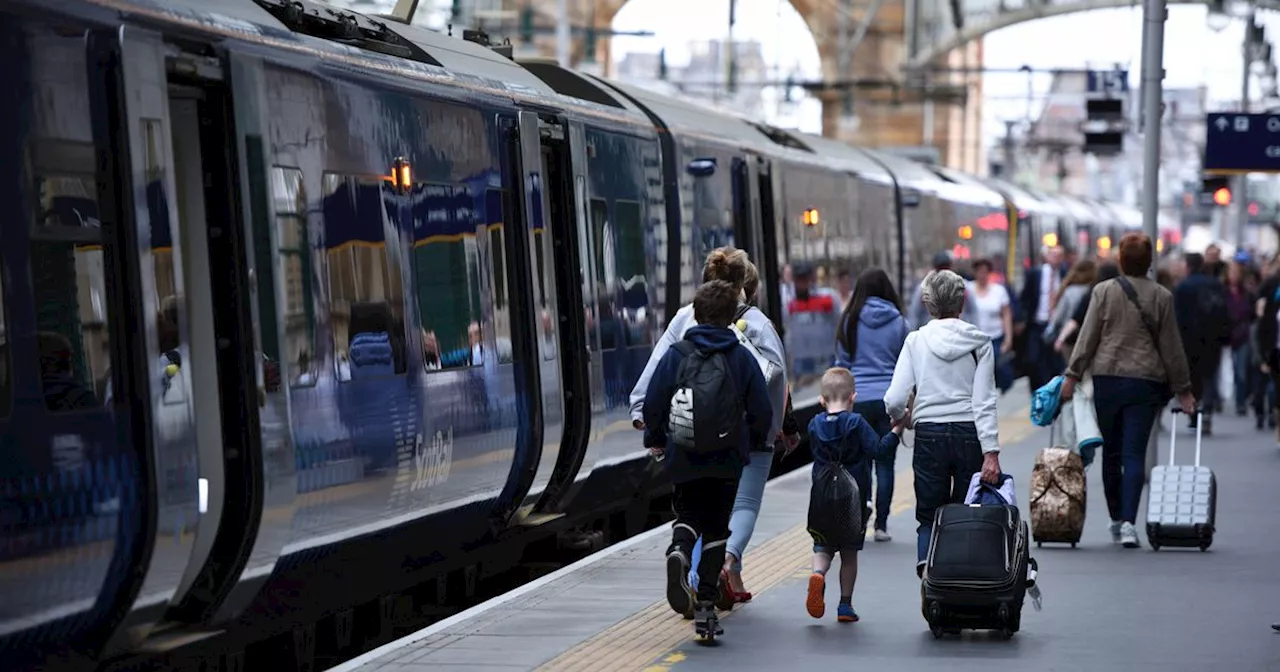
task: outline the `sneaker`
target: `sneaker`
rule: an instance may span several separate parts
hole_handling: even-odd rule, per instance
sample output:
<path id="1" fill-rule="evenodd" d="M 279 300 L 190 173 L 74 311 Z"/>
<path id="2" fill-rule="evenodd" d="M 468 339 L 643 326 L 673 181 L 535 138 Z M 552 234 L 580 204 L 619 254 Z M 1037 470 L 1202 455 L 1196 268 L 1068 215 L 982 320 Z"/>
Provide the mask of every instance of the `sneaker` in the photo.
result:
<path id="1" fill-rule="evenodd" d="M 838 606 L 837 619 L 840 622 L 854 623 L 859 621 L 859 617 L 850 604 L 843 604 L 843 603 Z"/>
<path id="2" fill-rule="evenodd" d="M 874 540 L 877 542 L 888 542 L 892 540 L 891 534 L 890 536 L 885 529 L 876 529 L 874 533 Z"/>
<path id="3" fill-rule="evenodd" d="M 709 601 L 699 601 L 694 608 L 694 613 L 693 617 L 695 633 L 700 636 L 708 638 L 723 634 L 723 629 L 720 625 L 716 614 L 714 605 Z"/>
<path id="4" fill-rule="evenodd" d="M 1112 521 L 1109 526 L 1109 530 L 1112 538 L 1113 543 L 1121 543 L 1121 533 L 1122 523 L 1118 521 Z"/>
<path id="5" fill-rule="evenodd" d="M 1280 623 L 1276 623 L 1271 626 L 1274 631 L 1280 632 Z"/>
<path id="6" fill-rule="evenodd" d="M 1124 522 L 1120 528 L 1120 536 L 1121 542 L 1125 548 L 1139 548 L 1140 544 L 1136 530 L 1133 524 L 1129 522 Z"/>
<path id="7" fill-rule="evenodd" d="M 919 561 L 916 566 L 916 571 L 918 578 L 922 579 L 926 566 L 926 561 Z"/>
<path id="8" fill-rule="evenodd" d="M 694 618 L 694 595 L 688 581 L 688 576 L 690 561 L 683 550 L 676 548 L 668 552 L 666 561 L 667 565 L 667 584 L 666 593 L 668 602 L 672 610 L 688 618 Z"/>
<path id="9" fill-rule="evenodd" d="M 825 613 L 824 595 L 825 587 L 825 577 L 821 574 L 815 572 L 809 577 L 806 604 L 806 608 L 809 615 L 816 619 L 821 618 Z"/>

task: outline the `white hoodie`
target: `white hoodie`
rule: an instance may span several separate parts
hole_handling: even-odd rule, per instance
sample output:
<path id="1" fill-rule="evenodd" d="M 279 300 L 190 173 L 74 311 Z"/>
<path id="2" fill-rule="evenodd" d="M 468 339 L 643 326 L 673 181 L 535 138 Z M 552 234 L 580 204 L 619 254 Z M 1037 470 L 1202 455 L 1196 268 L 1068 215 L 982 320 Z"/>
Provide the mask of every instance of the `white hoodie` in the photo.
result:
<path id="1" fill-rule="evenodd" d="M 974 422 L 983 452 L 999 452 L 998 431 L 997 395 L 994 377 L 994 353 L 990 338 L 974 325 L 958 319 L 951 318 L 932 321 L 908 335 L 895 367 L 893 378 L 884 398 L 888 414 L 895 420 L 903 417 L 912 388 L 916 390 L 912 422 L 940 423 L 959 422 Z"/>

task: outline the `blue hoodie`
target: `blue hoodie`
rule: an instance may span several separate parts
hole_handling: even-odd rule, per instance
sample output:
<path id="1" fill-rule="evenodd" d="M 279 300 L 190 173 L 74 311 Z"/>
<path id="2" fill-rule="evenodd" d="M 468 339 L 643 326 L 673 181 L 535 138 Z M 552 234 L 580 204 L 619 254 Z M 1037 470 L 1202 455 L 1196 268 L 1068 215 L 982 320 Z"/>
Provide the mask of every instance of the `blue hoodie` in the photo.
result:
<path id="1" fill-rule="evenodd" d="M 666 436 L 667 416 L 677 380 L 677 374 L 684 355 L 676 348 L 669 348 L 656 366 L 645 393 L 643 408 L 645 447 L 666 446 L 666 462 L 675 483 L 681 483 L 700 478 L 738 479 L 744 466 L 749 463 L 751 446 L 761 445 L 773 421 L 773 414 L 766 382 L 759 366 L 750 352 L 738 343 L 737 337 L 730 328 L 700 324 L 687 330 L 683 339 L 692 342 L 700 350 L 725 352 L 735 388 L 743 395 L 744 419 L 747 431 L 742 433 L 742 441 L 736 449 L 702 452 L 692 455 L 678 449 Z"/>
<path id="2" fill-rule="evenodd" d="M 818 467 L 829 464 L 841 464 L 858 485 L 863 501 L 870 501 L 871 479 L 870 466 L 872 458 L 879 458 L 892 453 L 897 449 L 900 439 L 896 433 L 890 432 L 881 437 L 860 414 L 850 411 L 843 411 L 836 413 L 821 412 L 810 421 L 808 432 L 815 474 Z"/>
<path id="3" fill-rule="evenodd" d="M 859 401 L 882 400 L 892 379 L 896 364 L 909 330 L 906 320 L 892 303 L 878 297 L 870 297 L 864 305 L 858 317 L 858 329 L 856 351 L 853 361 L 841 342 L 837 341 L 837 352 L 835 365 L 849 369 L 856 379 Z"/>

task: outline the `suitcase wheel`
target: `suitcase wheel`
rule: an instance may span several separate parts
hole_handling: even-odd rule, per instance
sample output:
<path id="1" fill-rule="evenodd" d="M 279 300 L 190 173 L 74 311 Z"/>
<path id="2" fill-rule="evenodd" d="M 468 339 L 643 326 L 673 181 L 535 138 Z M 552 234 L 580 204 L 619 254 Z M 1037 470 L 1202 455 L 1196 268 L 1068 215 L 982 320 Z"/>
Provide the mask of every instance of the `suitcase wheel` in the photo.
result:
<path id="1" fill-rule="evenodd" d="M 1071 542 L 1071 548 L 1073 548 L 1073 549 L 1077 547 L 1077 542 Z"/>
<path id="2" fill-rule="evenodd" d="M 935 639 L 941 639 L 944 633 L 944 630 L 941 625 L 934 624 L 930 626 L 930 630 L 932 634 Z"/>
<path id="3" fill-rule="evenodd" d="M 1037 548 L 1042 548 L 1042 544 L 1043 542 L 1036 540 Z"/>
<path id="4" fill-rule="evenodd" d="M 1161 547 L 1160 543 L 1156 541 L 1149 539 L 1150 545 L 1153 551 L 1159 551 Z"/>

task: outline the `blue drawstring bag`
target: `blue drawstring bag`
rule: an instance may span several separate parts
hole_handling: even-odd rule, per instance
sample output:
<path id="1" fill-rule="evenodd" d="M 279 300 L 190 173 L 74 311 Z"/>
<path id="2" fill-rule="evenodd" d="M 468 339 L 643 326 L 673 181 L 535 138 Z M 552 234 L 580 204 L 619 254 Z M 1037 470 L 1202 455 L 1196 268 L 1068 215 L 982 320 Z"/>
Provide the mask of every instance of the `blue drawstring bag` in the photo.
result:
<path id="1" fill-rule="evenodd" d="M 1050 426 L 1057 417 L 1060 410 L 1060 400 L 1061 388 L 1064 378 L 1060 374 L 1034 392 L 1030 409 L 1030 417 L 1034 425 L 1042 427 Z"/>

